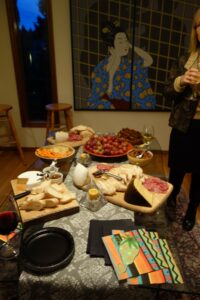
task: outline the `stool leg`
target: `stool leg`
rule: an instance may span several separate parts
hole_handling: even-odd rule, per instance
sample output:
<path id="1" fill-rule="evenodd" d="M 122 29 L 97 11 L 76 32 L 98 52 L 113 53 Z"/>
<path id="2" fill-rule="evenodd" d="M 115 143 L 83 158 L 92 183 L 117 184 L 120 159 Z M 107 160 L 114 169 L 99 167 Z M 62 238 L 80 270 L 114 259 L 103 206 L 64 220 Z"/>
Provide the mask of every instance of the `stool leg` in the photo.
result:
<path id="1" fill-rule="evenodd" d="M 24 165 L 25 163 L 25 159 L 20 143 L 17 133 L 13 120 L 12 116 L 9 110 L 7 113 L 7 116 L 9 123 L 11 131 L 16 142 L 16 145 L 22 161 L 23 161 Z"/>
<path id="2" fill-rule="evenodd" d="M 48 136 L 51 124 L 51 113 L 49 110 L 47 113 L 47 118 L 46 133 L 46 139 Z"/>
<path id="3" fill-rule="evenodd" d="M 72 118 L 72 114 L 71 110 L 67 110 L 67 112 L 65 109 L 64 114 L 66 122 L 66 126 L 69 131 L 73 126 Z"/>
<path id="4" fill-rule="evenodd" d="M 53 110 L 51 113 L 51 130 L 54 130 L 55 126 L 55 114 Z"/>

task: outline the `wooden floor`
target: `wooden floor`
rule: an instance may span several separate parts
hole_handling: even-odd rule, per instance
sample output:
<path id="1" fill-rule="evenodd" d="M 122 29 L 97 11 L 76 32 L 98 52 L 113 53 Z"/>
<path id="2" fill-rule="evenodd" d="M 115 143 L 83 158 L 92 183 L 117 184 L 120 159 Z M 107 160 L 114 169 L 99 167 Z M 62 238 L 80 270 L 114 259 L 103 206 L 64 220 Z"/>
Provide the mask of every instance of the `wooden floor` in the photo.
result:
<path id="1" fill-rule="evenodd" d="M 0 163 L 1 167 L 0 186 L 0 211 L 6 210 L 9 206 L 9 195 L 11 191 L 11 187 L 10 182 L 11 180 L 16 178 L 19 174 L 25 171 L 32 165 L 36 158 L 34 152 L 36 150 L 28 148 L 24 149 L 24 152 L 26 164 L 22 163 L 18 154 L 15 148 L 12 149 L 8 148 L 0 148 Z M 162 157 L 163 155 L 163 164 L 165 175 L 168 176 L 169 170 L 167 166 L 168 154 L 167 152 L 163 152 Z M 183 188 L 187 194 L 189 190 L 190 178 L 189 174 L 185 176 L 183 184 Z M 197 213 L 197 220 L 200 224 L 200 206 Z"/>
<path id="2" fill-rule="evenodd" d="M 27 170 L 28 167 L 32 165 L 36 158 L 33 149 L 30 149 L 24 150 L 24 154 L 26 163 L 24 165 L 20 159 L 18 152 L 17 152 L 14 147 L 13 149 L 7 148 L 5 149 L 1 148 L 0 151 L 0 164 L 1 168 L 0 185 L 0 211 L 5 210 L 8 206 L 9 195 L 11 191 L 11 186 L 10 181 L 13 179 L 17 178 L 18 175 L 23 172 Z"/>

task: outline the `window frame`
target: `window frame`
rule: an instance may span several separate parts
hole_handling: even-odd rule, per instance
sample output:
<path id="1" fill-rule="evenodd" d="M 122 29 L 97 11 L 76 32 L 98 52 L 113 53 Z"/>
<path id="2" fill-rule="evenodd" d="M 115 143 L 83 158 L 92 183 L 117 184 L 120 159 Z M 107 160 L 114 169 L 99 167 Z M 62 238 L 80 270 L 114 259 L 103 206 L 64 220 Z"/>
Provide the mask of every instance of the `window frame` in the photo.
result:
<path id="1" fill-rule="evenodd" d="M 21 120 L 22 127 L 46 127 L 46 120 L 42 121 L 33 120 L 29 120 L 27 112 L 28 101 L 26 93 L 25 82 L 25 76 L 23 68 L 21 67 L 22 63 L 22 57 L 19 53 L 21 46 L 19 35 L 19 31 L 17 27 L 15 16 L 14 8 L 14 4 L 15 4 L 13 0 L 5 0 L 6 4 L 8 23 L 10 36 L 12 55 L 13 55 L 13 59 L 15 75 L 18 97 Z M 55 56 L 54 43 L 53 28 L 52 11 L 51 0 L 45 0 L 47 3 L 47 11 L 48 33 L 49 56 L 50 62 L 50 69 L 51 75 L 50 73 L 51 83 L 51 91 L 52 99 L 49 99 L 49 103 L 57 103 L 58 101 L 56 73 Z"/>

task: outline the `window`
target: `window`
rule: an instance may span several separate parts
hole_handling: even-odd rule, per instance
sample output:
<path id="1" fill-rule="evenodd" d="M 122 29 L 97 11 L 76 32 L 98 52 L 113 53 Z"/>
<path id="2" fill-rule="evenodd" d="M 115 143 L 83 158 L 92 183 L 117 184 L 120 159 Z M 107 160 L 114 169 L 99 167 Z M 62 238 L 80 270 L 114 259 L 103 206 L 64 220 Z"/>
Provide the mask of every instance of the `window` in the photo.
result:
<path id="1" fill-rule="evenodd" d="M 46 112 L 45 105 L 57 101 L 57 94 L 55 70 L 55 65 L 53 41 L 52 21 L 50 0 L 6 0 L 8 18 L 14 63 L 17 86 L 21 117 L 23 127 L 41 127 L 46 125 Z"/>

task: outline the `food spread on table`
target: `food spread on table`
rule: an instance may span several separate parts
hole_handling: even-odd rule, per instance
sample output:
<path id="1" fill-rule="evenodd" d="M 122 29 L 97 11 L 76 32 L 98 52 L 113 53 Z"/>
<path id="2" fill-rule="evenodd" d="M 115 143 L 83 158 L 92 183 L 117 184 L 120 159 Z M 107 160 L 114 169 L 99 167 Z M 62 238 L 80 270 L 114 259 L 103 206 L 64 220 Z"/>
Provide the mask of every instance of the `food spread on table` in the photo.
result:
<path id="1" fill-rule="evenodd" d="M 54 135 L 55 136 L 48 137 L 47 139 L 49 143 L 54 144 L 66 145 L 74 147 L 78 147 L 85 144 L 88 139 L 93 135 L 95 134 L 95 132 L 91 127 L 83 125 L 79 125 L 72 128 L 67 132 L 63 131 L 56 131 Z"/>
<path id="2" fill-rule="evenodd" d="M 80 125 L 72 128 L 69 132 L 56 132 L 55 137 L 57 141 L 65 140 L 70 141 L 80 141 L 87 138 L 83 147 L 83 153 L 79 154 L 80 158 L 74 169 L 71 175 L 74 186 L 86 191 L 94 184 L 97 189 L 102 193 L 107 200 L 115 204 L 134 210 L 139 206 L 144 208 L 144 212 L 152 211 L 164 202 L 172 191 L 172 186 L 168 183 L 158 178 L 147 175 L 143 173 L 143 169 L 137 165 L 129 163 L 120 163 L 116 164 L 106 163 L 98 163 L 94 164 L 92 161 L 92 156 L 111 158 L 125 156 L 132 149 L 136 151 L 144 151 L 143 157 L 148 156 L 148 151 L 140 150 L 132 146 L 143 143 L 142 135 L 136 130 L 129 128 L 123 128 L 116 134 L 101 134 L 97 135 L 91 127 Z M 18 201 L 20 210 L 28 214 L 31 211 L 40 212 L 57 208 L 63 205 L 66 205 L 75 200 L 77 206 L 76 194 L 68 189 L 64 183 L 54 183 L 46 177 L 42 179 L 39 185 L 31 188 L 31 194 Z M 70 146 L 63 145 L 59 143 L 55 143 L 54 145 L 41 147 L 36 150 L 36 154 L 41 157 L 56 159 L 65 157 L 72 154 L 75 150 Z M 90 157 L 88 164 L 84 163 L 86 158 Z"/>

